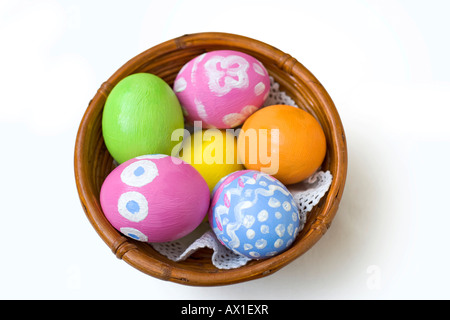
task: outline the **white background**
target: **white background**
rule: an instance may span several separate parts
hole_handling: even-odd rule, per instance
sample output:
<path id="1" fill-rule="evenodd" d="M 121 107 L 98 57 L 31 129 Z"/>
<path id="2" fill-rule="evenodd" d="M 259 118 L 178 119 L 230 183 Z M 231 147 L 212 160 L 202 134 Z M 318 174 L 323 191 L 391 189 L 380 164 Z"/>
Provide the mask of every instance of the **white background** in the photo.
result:
<path id="1" fill-rule="evenodd" d="M 366 1 L 240 0 L 214 1 L 179 0 L 153 1 L 48 1 L 0 0 L 0 215 L 0 299 L 23 299 L 448 299 L 450 282 L 449 229 L 450 87 L 449 1 L 418 1 L 404 0 Z M 346 131 L 349 157 L 347 182 L 339 211 L 329 231 L 311 250 L 273 275 L 261 279 L 230 286 L 206 288 L 184 286 L 149 277 L 117 259 L 98 236 L 86 218 L 79 202 L 73 171 L 73 151 L 78 125 L 88 103 L 102 83 L 118 68 L 135 55 L 159 43 L 184 34 L 204 31 L 218 31 L 242 34 L 268 43 L 295 57 L 315 75 L 327 90 L 336 104 Z"/>

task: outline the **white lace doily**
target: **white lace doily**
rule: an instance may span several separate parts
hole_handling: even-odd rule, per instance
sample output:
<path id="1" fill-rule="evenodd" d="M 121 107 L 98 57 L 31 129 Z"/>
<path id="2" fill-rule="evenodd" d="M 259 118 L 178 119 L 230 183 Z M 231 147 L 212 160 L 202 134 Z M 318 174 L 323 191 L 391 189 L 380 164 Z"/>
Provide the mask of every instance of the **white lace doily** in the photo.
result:
<path id="1" fill-rule="evenodd" d="M 178 240 L 164 243 L 149 243 L 155 250 L 174 261 L 181 261 L 186 259 L 193 253 L 199 249 L 204 248 L 209 248 L 213 250 L 212 259 L 213 265 L 220 269 L 231 269 L 240 267 L 246 264 L 251 259 L 235 253 L 224 246 L 220 243 L 207 222 L 203 222 L 198 228 L 188 235 Z M 330 172 L 318 171 L 307 179 L 295 185 L 287 186 L 293 197 L 299 209 L 300 217 L 300 229 L 302 229 L 306 221 L 307 215 L 326 193 L 331 185 L 332 180 L 332 176 Z M 269 95 L 263 107 L 266 106 L 278 104 L 290 105 L 298 107 L 292 99 L 284 92 L 279 90 L 279 84 L 271 77 L 271 87 Z"/>
<path id="2" fill-rule="evenodd" d="M 205 247 L 213 250 L 212 259 L 213 265 L 220 269 L 230 269 L 237 268 L 246 264 L 251 259 L 235 253 L 224 246 L 219 242 L 214 233 L 207 222 L 203 222 L 198 228 L 185 237 L 175 241 L 160 243 L 151 243 L 152 247 L 157 251 L 175 262 L 184 260 L 197 250 Z M 300 225 L 302 229 L 306 221 L 307 215 L 329 189 L 332 181 L 332 176 L 330 172 L 318 171 L 308 179 L 298 184 L 292 186 L 288 186 L 289 191 L 291 192 L 299 209 L 300 217 Z"/>
<path id="3" fill-rule="evenodd" d="M 270 77 L 270 87 L 269 94 L 266 100 L 263 105 L 263 107 L 274 105 L 289 105 L 293 106 L 298 107 L 294 100 L 285 93 L 284 91 L 280 91 L 280 85 L 272 78 L 274 77 Z"/>

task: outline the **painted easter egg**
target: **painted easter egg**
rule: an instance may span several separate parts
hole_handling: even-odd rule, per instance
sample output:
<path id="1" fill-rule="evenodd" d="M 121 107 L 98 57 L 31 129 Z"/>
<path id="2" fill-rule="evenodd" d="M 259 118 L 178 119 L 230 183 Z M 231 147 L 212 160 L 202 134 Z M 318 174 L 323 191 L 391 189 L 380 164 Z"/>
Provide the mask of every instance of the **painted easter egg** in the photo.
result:
<path id="1" fill-rule="evenodd" d="M 245 169 L 243 165 L 238 161 L 237 152 L 237 140 L 235 136 L 225 130 L 215 129 L 209 129 L 196 131 L 184 140 L 180 153 L 180 158 L 190 164 L 199 171 L 208 184 L 211 192 L 221 178 L 233 172 Z"/>
<path id="2" fill-rule="evenodd" d="M 105 103 L 102 121 L 102 131 L 106 147 L 112 156 L 118 163 L 122 163 L 132 158 L 145 154 L 165 154 L 170 155 L 177 142 L 171 140 L 172 132 L 176 129 L 184 129 L 184 121 L 181 107 L 177 98 L 170 86 L 160 78 L 155 75 L 147 73 L 137 73 L 124 78 L 112 89 Z"/>
<path id="3" fill-rule="evenodd" d="M 270 83 L 268 72 L 262 63 L 250 55 L 241 52 L 229 50 L 218 50 L 205 53 L 189 61 L 180 71 L 175 80 L 173 88 L 182 106 L 187 122 L 201 121 L 204 128 L 232 128 L 242 124 L 247 117 L 262 106 L 269 93 Z"/>
<path id="4" fill-rule="evenodd" d="M 298 208 L 291 194 L 283 184 L 271 176 L 261 172 L 249 170 L 243 170 L 231 174 L 222 179 L 215 188 L 209 213 L 209 221 L 211 226 L 220 242 L 236 253 L 243 255 L 251 259 L 262 259 L 271 257 L 284 251 L 290 247 L 304 224 L 304 218 L 300 217 Z"/>
<path id="5" fill-rule="evenodd" d="M 271 175 L 286 185 L 297 183 L 312 175 L 322 165 L 326 152 L 326 138 L 320 123 L 309 113 L 297 107 L 285 105 L 274 105 L 260 109 L 249 117 L 243 125 L 238 138 L 238 152 L 240 160 L 245 165 L 246 169 L 262 171 Z"/>
<path id="6" fill-rule="evenodd" d="M 163 242 L 176 240 L 193 231 L 202 221 L 206 215 L 209 207 L 210 197 L 208 186 L 196 169 L 180 159 L 165 155 L 145 155 L 128 160 L 117 167 L 107 176 L 101 188 L 100 197 L 101 206 L 105 216 L 112 225 L 116 229 L 126 236 L 144 242 Z"/>

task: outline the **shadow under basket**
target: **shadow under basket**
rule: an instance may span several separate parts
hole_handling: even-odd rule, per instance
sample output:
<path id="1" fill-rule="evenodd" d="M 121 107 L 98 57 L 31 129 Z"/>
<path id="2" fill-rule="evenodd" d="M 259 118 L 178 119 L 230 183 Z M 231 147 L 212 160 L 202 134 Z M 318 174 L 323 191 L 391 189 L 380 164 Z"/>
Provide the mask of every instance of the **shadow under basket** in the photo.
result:
<path id="1" fill-rule="evenodd" d="M 77 190 L 85 213 L 95 230 L 116 256 L 135 268 L 153 277 L 186 285 L 205 286 L 225 285 L 242 282 L 270 275 L 290 263 L 311 248 L 324 234 L 330 226 L 338 208 L 345 184 L 347 169 L 347 150 L 344 130 L 338 113 L 329 95 L 314 75 L 293 57 L 265 43 L 243 36 L 224 33 L 197 33 L 183 36 L 167 41 L 149 49 L 133 58 L 116 71 L 107 81 L 103 83 L 89 104 L 80 124 L 76 140 L 74 158 L 74 167 Z M 253 260 L 241 267 L 235 269 L 223 270 L 216 268 L 211 261 L 212 249 L 200 249 L 184 261 L 176 262 L 170 260 L 153 249 L 149 244 L 136 241 L 121 234 L 110 224 L 103 214 L 99 198 L 101 186 L 106 177 L 114 168 L 113 160 L 104 143 L 102 135 L 102 112 L 107 97 L 112 89 L 120 80 L 133 73 L 146 72 L 162 77 L 171 87 L 178 72 L 184 64 L 193 58 L 205 52 L 224 49 L 240 51 L 251 55 L 263 63 L 269 73 L 285 92 L 295 101 L 297 105 L 315 116 L 322 126 L 326 137 L 327 151 L 321 170 L 329 170 L 334 178 L 327 193 L 308 215 L 306 224 L 290 248 L 279 255 L 263 260 Z"/>

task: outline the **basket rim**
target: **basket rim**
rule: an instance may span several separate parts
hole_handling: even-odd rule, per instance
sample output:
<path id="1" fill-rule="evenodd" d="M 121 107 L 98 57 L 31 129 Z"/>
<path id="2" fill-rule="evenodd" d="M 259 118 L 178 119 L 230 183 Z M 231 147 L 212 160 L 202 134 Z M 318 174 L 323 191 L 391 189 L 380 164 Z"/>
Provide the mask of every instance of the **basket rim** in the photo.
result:
<path id="1" fill-rule="evenodd" d="M 105 82 L 101 86 L 90 102 L 80 123 L 75 143 L 74 162 L 74 170 L 77 189 L 82 206 L 88 219 L 101 238 L 108 245 L 115 255 L 137 269 L 147 274 L 160 279 L 188 285 L 209 286 L 226 285 L 250 280 L 266 276 L 277 271 L 310 249 L 325 233 L 329 227 L 337 211 L 345 184 L 347 169 L 347 149 L 344 129 L 338 112 L 331 98 L 325 89 L 312 73 L 293 57 L 270 45 L 255 39 L 240 35 L 220 32 L 203 32 L 201 33 L 187 34 L 164 42 L 152 47 L 137 55 L 123 65 Z M 111 226 L 104 216 L 98 200 L 93 195 L 93 188 L 88 182 L 88 171 L 83 164 L 83 159 L 87 158 L 88 151 L 83 148 L 83 142 L 91 127 L 89 120 L 101 111 L 103 107 L 99 108 L 98 103 L 101 99 L 105 99 L 114 86 L 126 73 L 131 74 L 139 68 L 143 59 L 165 52 L 170 52 L 198 46 L 213 38 L 215 42 L 214 46 L 222 45 L 236 48 L 243 47 L 247 48 L 249 43 L 258 48 L 258 54 L 265 56 L 275 62 L 277 67 L 289 74 L 292 79 L 302 82 L 324 108 L 324 113 L 330 124 L 330 136 L 334 146 L 333 155 L 336 160 L 333 164 L 333 180 L 330 188 L 324 198 L 321 209 L 310 229 L 301 240 L 301 245 L 294 246 L 280 254 L 268 259 L 260 260 L 255 264 L 228 270 L 217 270 L 217 272 L 201 272 L 177 267 L 176 262 L 172 265 L 149 256 Z"/>

